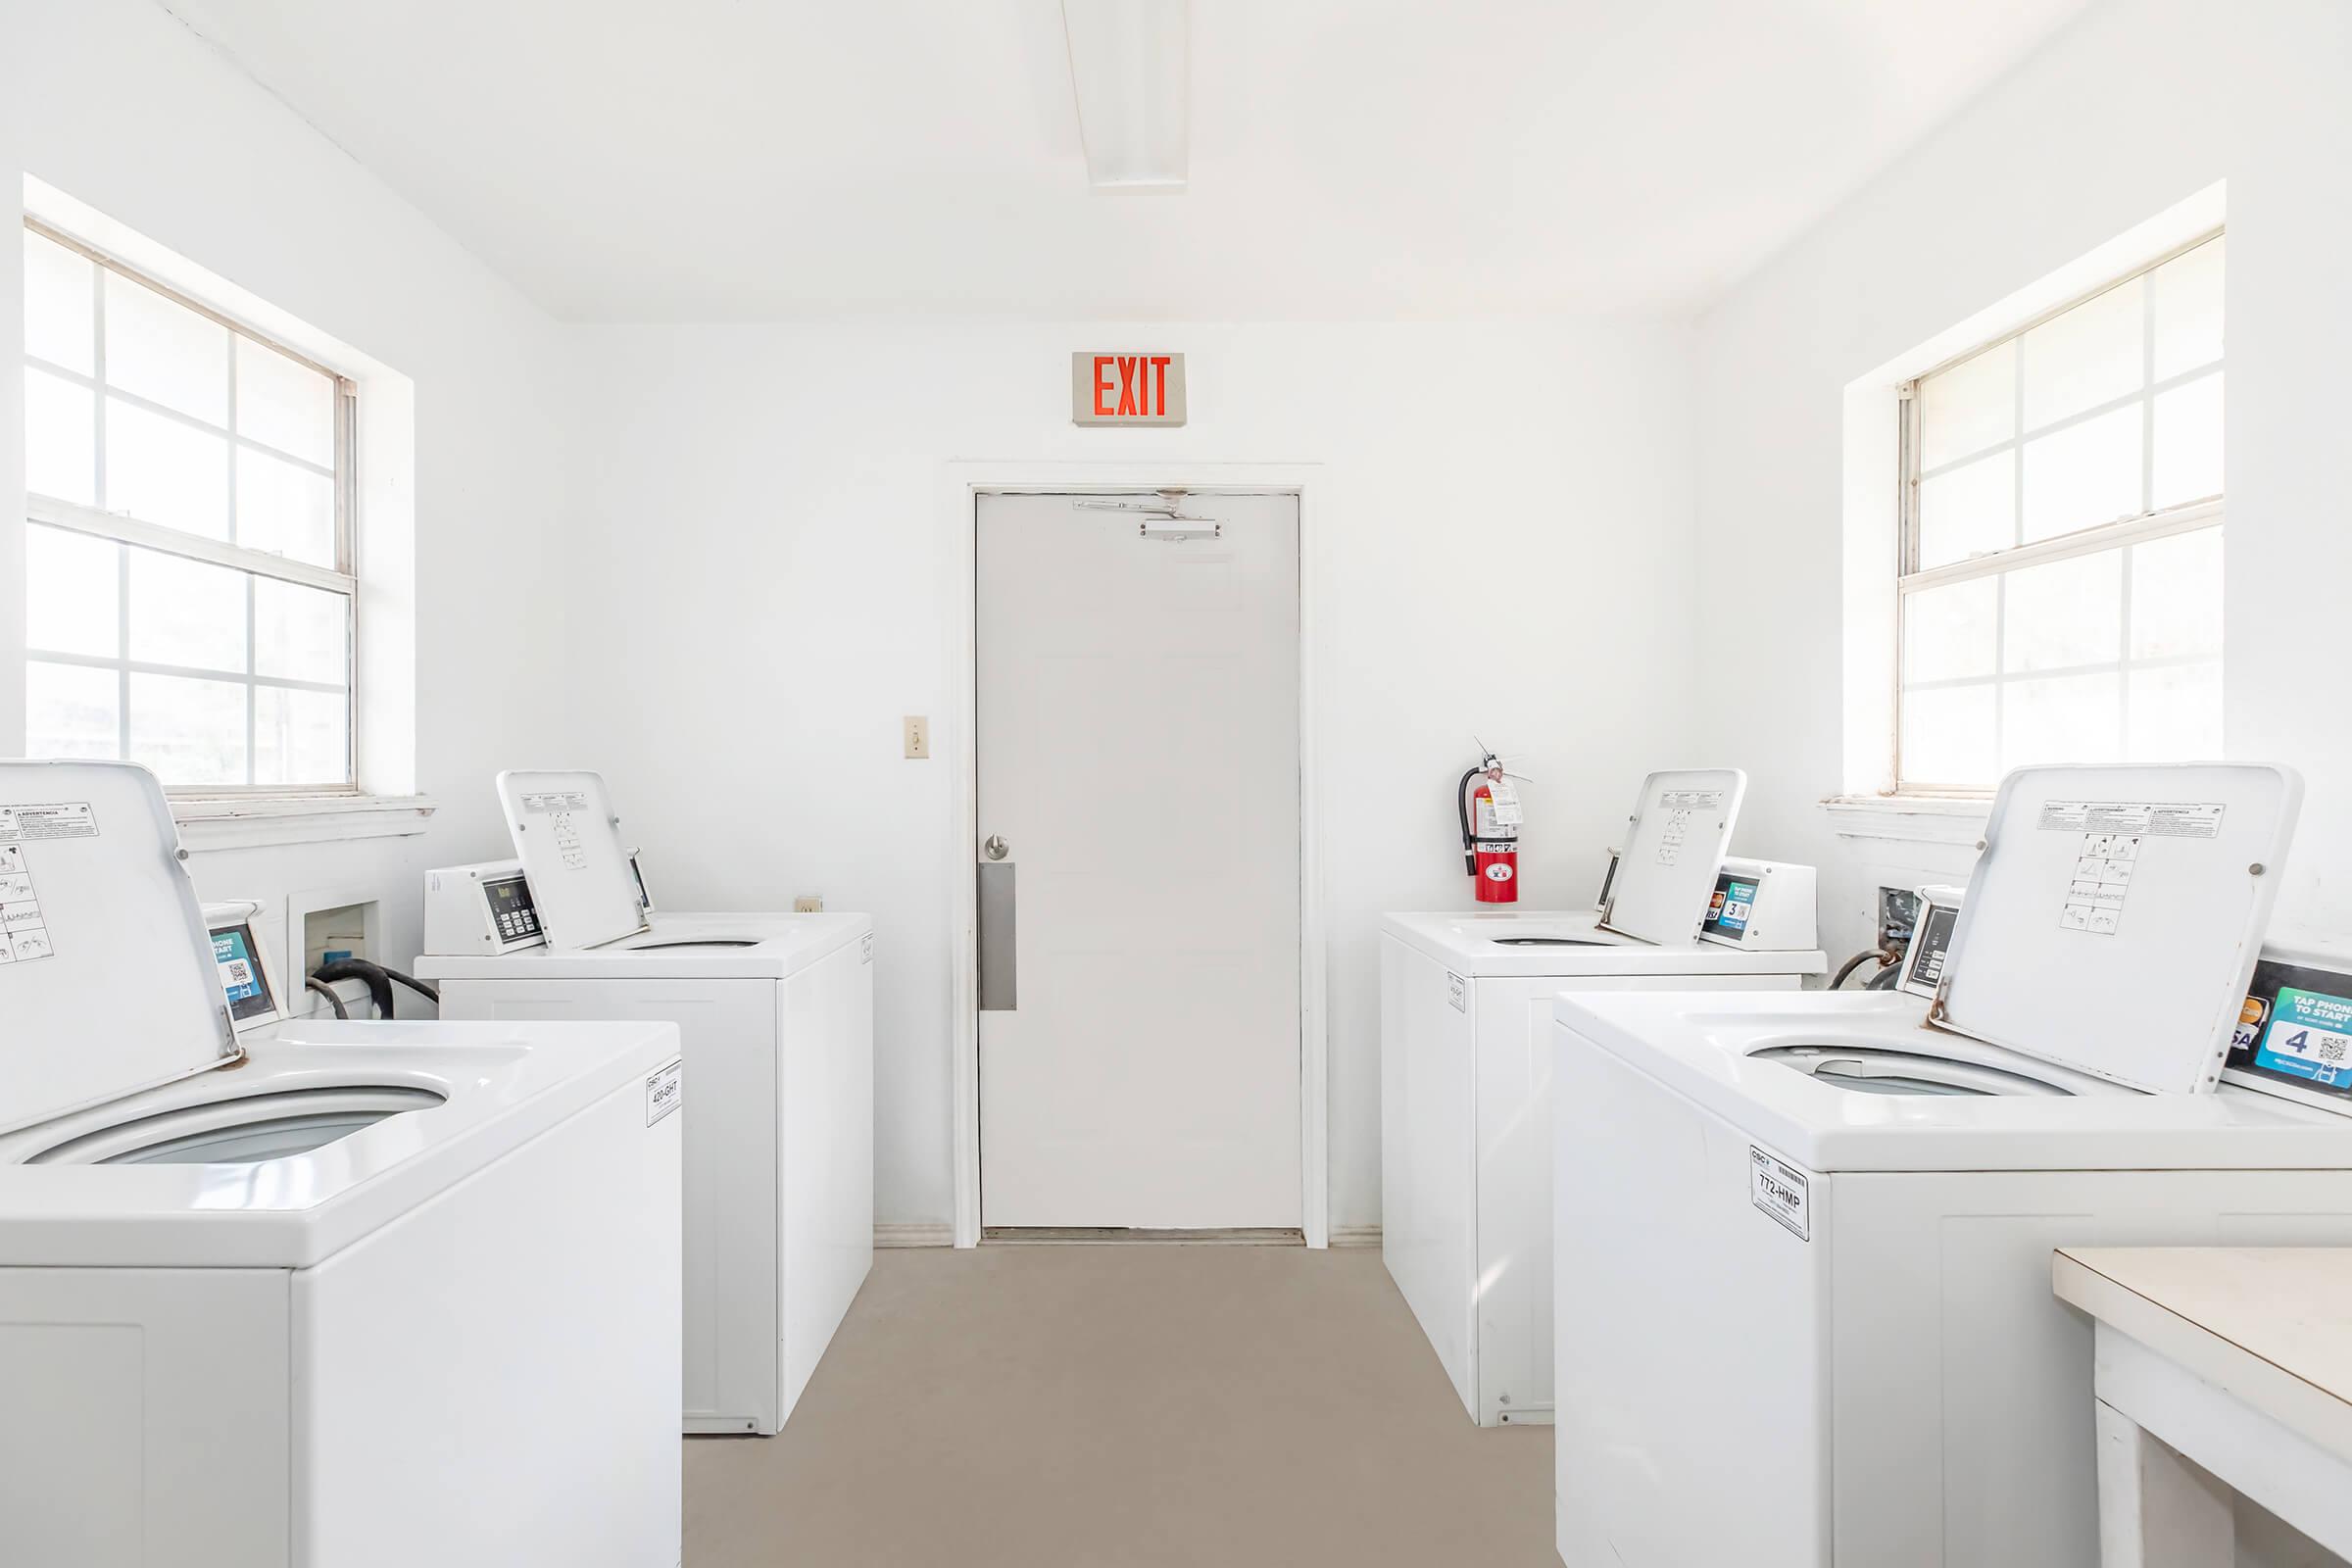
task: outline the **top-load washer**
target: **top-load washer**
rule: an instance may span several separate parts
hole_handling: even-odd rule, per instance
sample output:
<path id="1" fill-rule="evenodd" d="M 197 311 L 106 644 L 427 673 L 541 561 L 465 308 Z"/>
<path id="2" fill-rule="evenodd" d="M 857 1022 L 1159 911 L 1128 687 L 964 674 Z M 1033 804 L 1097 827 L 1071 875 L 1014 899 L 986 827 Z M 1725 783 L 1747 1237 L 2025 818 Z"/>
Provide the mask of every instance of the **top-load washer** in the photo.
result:
<path id="1" fill-rule="evenodd" d="M 676 1437 L 681 1093 L 675 1027 L 653 1023 L 512 1025 L 278 1021 L 261 971 L 222 963 L 202 920 L 162 791 L 146 770 L 122 763 L 0 761 L 0 1558 L 99 1568 L 170 1560 L 193 1568 L 339 1563 L 676 1565 L 682 1543 Z"/>
<path id="2" fill-rule="evenodd" d="M 419 956 L 416 973 L 439 984 L 444 1018 L 653 1018 L 678 1023 L 698 1105 L 685 1150 L 684 1431 L 771 1435 L 786 1421 L 870 1267 L 872 1251 L 872 920 L 864 914 L 652 913 L 602 778 L 593 773 L 503 772 L 497 785 L 517 853 L 516 863 L 432 870 L 426 880 L 428 945 L 462 949 Z"/>
<path id="3" fill-rule="evenodd" d="M 1560 997 L 1556 1108 L 1557 1541 L 1564 1560 L 1657 1568 L 1719 1561 L 1813 1567 L 2082 1568 L 2099 1555 L 2088 1326 L 2050 1295 L 2051 1250 L 2065 1245 L 2352 1243 L 2352 1131 L 2338 1087 L 2310 1064 L 2344 1049 L 2352 977 L 2255 962 L 2300 797 L 2300 782 L 2281 768 L 2202 763 L 2191 767 L 2026 768 L 2004 780 L 1932 1001 L 1901 993 L 1719 997 Z M 2326 1106 L 2254 1091 L 2258 1082 L 2332 1099 Z"/>
<path id="4" fill-rule="evenodd" d="M 1550 1421 L 1553 1401 L 1550 1144 L 1552 997 L 1564 988 L 1589 992 L 1793 989 L 1828 966 L 1814 940 L 1810 868 L 1724 860 L 1743 780 L 1734 769 L 1653 773 L 1644 783 L 1626 843 L 1593 912 L 1506 911 L 1392 913 L 1382 923 L 1383 1257 L 1472 1418 L 1482 1425 Z"/>

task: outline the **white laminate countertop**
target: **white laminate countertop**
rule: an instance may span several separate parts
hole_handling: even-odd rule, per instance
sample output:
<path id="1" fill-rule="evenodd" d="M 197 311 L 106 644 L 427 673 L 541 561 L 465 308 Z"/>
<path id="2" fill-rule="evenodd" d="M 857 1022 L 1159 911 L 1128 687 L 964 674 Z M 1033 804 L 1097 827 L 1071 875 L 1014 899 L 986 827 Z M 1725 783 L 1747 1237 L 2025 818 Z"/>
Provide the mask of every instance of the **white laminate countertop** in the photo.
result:
<path id="1" fill-rule="evenodd" d="M 2063 1248 L 2054 1254 L 2053 1287 L 2061 1298 L 2337 1455 L 2352 1459 L 2352 1248 Z"/>

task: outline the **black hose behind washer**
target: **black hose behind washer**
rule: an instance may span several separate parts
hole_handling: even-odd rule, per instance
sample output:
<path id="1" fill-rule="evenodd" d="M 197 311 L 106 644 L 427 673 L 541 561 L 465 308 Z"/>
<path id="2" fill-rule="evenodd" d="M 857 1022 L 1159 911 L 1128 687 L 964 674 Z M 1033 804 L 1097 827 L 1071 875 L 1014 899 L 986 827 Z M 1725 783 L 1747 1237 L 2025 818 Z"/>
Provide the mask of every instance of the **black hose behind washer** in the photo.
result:
<path id="1" fill-rule="evenodd" d="M 1900 961 L 1902 955 L 1898 949 L 1876 949 L 1857 954 L 1843 963 L 1836 973 L 1827 989 L 1835 991 L 1842 988 L 1847 979 L 1866 962 L 1876 959 L 1882 971 L 1890 970 Z M 1877 984 L 1885 975 L 1873 975 L 1864 989 L 1884 989 Z"/>
<path id="2" fill-rule="evenodd" d="M 397 982 L 438 1004 L 439 995 L 437 988 L 401 972 L 364 959 L 346 958 L 322 965 L 312 978 L 314 983 L 331 984 L 346 979 L 360 980 L 366 985 L 377 1018 L 388 1019 L 396 1016 L 392 986 Z"/>

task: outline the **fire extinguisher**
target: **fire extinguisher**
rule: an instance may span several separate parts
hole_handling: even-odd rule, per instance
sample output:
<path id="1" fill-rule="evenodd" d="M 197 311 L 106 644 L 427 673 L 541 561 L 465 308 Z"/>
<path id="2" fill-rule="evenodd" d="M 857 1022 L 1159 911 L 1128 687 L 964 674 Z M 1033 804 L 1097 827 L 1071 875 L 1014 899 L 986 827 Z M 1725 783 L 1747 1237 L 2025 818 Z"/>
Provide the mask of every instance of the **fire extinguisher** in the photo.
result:
<path id="1" fill-rule="evenodd" d="M 1518 840 L 1524 814 L 1513 783 L 1506 776 L 1499 757 L 1482 751 L 1482 762 L 1463 774 L 1456 791 L 1466 871 L 1473 876 L 1476 901 L 1489 904 L 1510 904 L 1518 901 Z"/>

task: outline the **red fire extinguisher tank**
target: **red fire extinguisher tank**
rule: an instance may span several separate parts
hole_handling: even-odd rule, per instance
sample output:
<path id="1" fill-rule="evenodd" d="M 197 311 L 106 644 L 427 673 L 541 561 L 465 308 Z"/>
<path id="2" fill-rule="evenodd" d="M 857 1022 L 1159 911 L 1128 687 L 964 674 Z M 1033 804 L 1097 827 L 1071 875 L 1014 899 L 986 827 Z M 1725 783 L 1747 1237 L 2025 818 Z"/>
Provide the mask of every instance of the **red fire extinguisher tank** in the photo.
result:
<path id="1" fill-rule="evenodd" d="M 1524 815 L 1513 784 L 1506 778 L 1499 760 L 1491 754 L 1462 776 L 1457 792 L 1457 808 L 1461 825 L 1466 869 L 1474 878 L 1475 899 L 1482 904 L 1511 904 L 1518 901 L 1518 841 Z"/>

